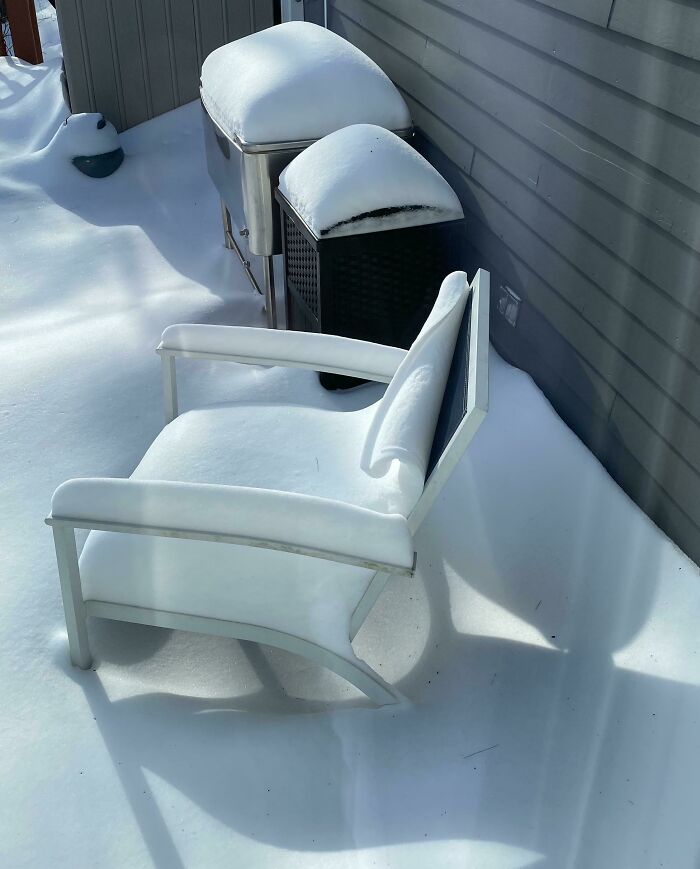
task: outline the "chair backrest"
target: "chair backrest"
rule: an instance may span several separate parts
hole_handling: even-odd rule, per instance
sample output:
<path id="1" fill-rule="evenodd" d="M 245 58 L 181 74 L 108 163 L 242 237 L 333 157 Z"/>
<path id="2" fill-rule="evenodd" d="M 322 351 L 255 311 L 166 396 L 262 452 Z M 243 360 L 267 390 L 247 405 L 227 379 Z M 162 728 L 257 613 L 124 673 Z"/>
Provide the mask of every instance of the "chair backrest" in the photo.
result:
<path id="1" fill-rule="evenodd" d="M 432 445 L 425 485 L 421 496 L 408 519 L 413 531 L 419 526 L 486 415 L 488 408 L 489 316 L 490 274 L 480 268 L 471 284 L 471 291 L 464 313 L 455 348 Z"/>

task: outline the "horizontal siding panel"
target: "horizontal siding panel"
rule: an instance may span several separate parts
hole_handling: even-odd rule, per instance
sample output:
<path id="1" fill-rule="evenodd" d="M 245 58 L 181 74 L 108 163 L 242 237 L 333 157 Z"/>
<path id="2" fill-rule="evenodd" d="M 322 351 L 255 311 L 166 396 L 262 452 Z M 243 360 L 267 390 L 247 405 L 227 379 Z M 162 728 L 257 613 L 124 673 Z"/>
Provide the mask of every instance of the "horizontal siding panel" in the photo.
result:
<path id="1" fill-rule="evenodd" d="M 676 122 L 667 115 L 610 87 L 596 81 L 473 22 L 463 19 L 464 32 L 460 54 L 465 60 L 550 107 L 567 118 L 695 190 L 700 192 L 700 167 L 695 157 L 697 145 L 696 136 L 680 121 Z M 424 67 L 442 79 L 441 71 L 449 69 L 453 73 L 461 67 L 464 76 L 469 77 L 472 71 L 465 68 L 454 55 L 437 42 L 429 42 Z M 463 81 L 452 86 L 471 95 L 478 89 L 473 82 L 465 88 Z M 356 2 L 355 8 L 364 6 L 366 15 L 369 4 Z"/>
<path id="2" fill-rule="evenodd" d="M 541 4 L 552 8 L 556 10 L 581 19 L 585 21 L 605 27 L 607 23 L 613 0 L 536 0 Z"/>
<path id="3" fill-rule="evenodd" d="M 700 6 L 693 0 L 616 0 L 609 28 L 642 41 L 696 60 L 700 60 Z"/>
<path id="4" fill-rule="evenodd" d="M 619 440 L 612 438 L 605 453 L 601 459 L 613 477 L 662 530 L 672 529 L 672 537 L 676 542 L 695 562 L 700 564 L 700 535 L 698 527 L 690 518 L 646 472 L 644 468 Z"/>
<path id="5" fill-rule="evenodd" d="M 700 474 L 677 454 L 651 427 L 643 416 L 638 413 L 623 400 L 618 398 L 613 408 L 610 421 L 616 435 L 647 472 L 684 511 L 696 524 L 700 525 Z M 700 426 L 695 433 L 700 440 Z"/>
<path id="6" fill-rule="evenodd" d="M 520 258 L 536 274 L 563 297 L 577 315 L 573 320 L 567 311 L 565 336 L 571 342 L 571 333 L 583 319 L 630 359 L 634 359 L 639 368 L 663 390 L 684 406 L 693 417 L 700 420 L 700 375 L 681 358 L 632 319 L 620 308 L 614 308 L 604 294 L 580 272 L 573 268 L 556 250 L 541 239 L 522 221 L 501 204 L 483 187 L 471 183 L 472 203 L 467 203 L 473 216 L 507 240 L 508 248 Z M 606 374 L 607 379 L 616 388 L 617 364 L 614 359 L 611 368 Z M 549 312 L 549 308 L 538 305 L 541 311 Z"/>
<path id="7" fill-rule="evenodd" d="M 433 60 L 428 56 L 426 65 L 432 75 L 469 99 L 470 103 L 500 122 L 500 137 L 509 135 L 508 129 L 526 141 L 516 141 L 513 147 L 523 149 L 537 147 L 638 212 L 695 250 L 700 253 L 700 198 L 663 175 L 654 172 L 616 147 L 607 143 L 538 102 L 516 91 L 507 84 L 451 54 L 444 60 L 444 53 Z M 336 6 L 344 15 L 340 26 L 388 71 L 397 82 L 411 91 L 416 84 L 416 74 L 399 61 L 393 48 L 358 28 L 356 21 L 367 30 L 384 33 L 391 18 L 361 0 L 336 0 Z M 455 127 L 458 114 L 468 112 L 463 103 L 449 114 L 438 113 Z M 407 39 L 393 23 L 392 28 L 397 44 L 401 45 Z M 470 124 L 484 123 L 472 110 Z M 411 52 L 399 50 L 407 58 L 412 58 Z M 428 52 L 440 51 L 432 45 Z M 479 39 L 472 34 L 471 43 Z M 411 32 L 404 24 L 403 31 Z"/>
<path id="8" fill-rule="evenodd" d="M 477 66 L 506 85 L 529 96 L 536 103 L 531 110 L 543 120 L 548 113 L 547 107 L 576 124 L 696 192 L 700 191 L 700 167 L 696 159 L 697 133 L 684 122 L 673 118 L 560 64 L 555 64 L 481 28 L 474 27 L 474 33 L 461 58 L 435 43 L 429 43 L 424 64 L 425 68 L 459 92 L 476 99 L 479 95 L 472 65 Z"/>
<path id="9" fill-rule="evenodd" d="M 675 56 L 660 52 L 652 53 L 644 46 L 619 34 L 593 26 L 582 25 L 581 21 L 555 12 L 538 4 L 516 2 L 504 3 L 491 0 L 441 0 L 449 9 L 421 0 L 408 4 L 403 0 L 370 0 L 373 4 L 457 53 L 465 52 L 469 37 L 465 30 L 465 18 L 481 23 L 559 62 L 573 67 L 618 89 L 693 123 L 700 123 L 700 72 L 695 65 Z"/>
<path id="10" fill-rule="evenodd" d="M 589 311 L 591 300 L 602 294 L 601 307 L 609 312 L 611 304 L 623 308 L 638 319 L 668 345 L 670 352 L 681 354 L 700 370 L 700 322 L 688 316 L 686 312 L 649 283 L 645 282 L 619 259 L 579 229 L 577 224 L 562 216 L 531 190 L 521 185 L 502 169 L 479 152 L 475 158 L 472 173 L 473 177 L 545 242 L 552 246 L 599 290 L 584 299 Z M 624 224 L 624 214 L 617 217 Z"/>
<path id="11" fill-rule="evenodd" d="M 671 401 L 669 395 L 646 375 L 590 324 L 557 292 L 522 260 L 511 245 L 513 241 L 508 237 L 508 245 L 485 224 L 480 216 L 467 211 L 466 217 L 469 236 L 473 245 L 483 254 L 484 261 L 496 262 L 510 285 L 542 314 L 552 326 L 576 351 L 582 358 L 588 360 L 599 374 L 634 407 L 638 409 L 659 433 L 671 436 L 676 429 L 681 427 L 689 433 L 698 422 L 689 416 L 686 409 Z M 548 357 L 548 349 L 543 343 L 541 353 Z"/>
<path id="12" fill-rule="evenodd" d="M 426 71 L 475 104 L 526 140 L 520 147 L 537 146 L 575 172 L 646 217 L 696 251 L 700 251 L 700 200 L 697 195 L 681 191 L 669 180 L 655 176 L 616 148 L 605 147 L 598 138 L 582 127 L 570 124 L 558 113 L 514 90 L 509 84 L 491 78 L 440 47 L 431 45 L 426 53 L 424 66 Z M 630 121 L 632 130 L 636 125 Z"/>
<path id="13" fill-rule="evenodd" d="M 551 162 L 543 162 L 537 186 L 538 195 L 545 199 L 608 249 L 659 287 L 666 289 L 673 298 L 695 316 L 700 315 L 700 256 L 677 242 L 672 237 L 630 211 L 619 207 L 616 202 L 559 166 Z"/>

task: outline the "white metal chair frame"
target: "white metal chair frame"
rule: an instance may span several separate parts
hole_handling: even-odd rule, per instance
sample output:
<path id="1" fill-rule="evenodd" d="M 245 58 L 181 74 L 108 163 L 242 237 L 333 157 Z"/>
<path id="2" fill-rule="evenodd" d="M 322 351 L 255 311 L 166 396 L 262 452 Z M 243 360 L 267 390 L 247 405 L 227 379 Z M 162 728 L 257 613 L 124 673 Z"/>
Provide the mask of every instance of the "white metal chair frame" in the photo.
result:
<path id="1" fill-rule="evenodd" d="M 305 639 L 261 626 L 83 598 L 75 534 L 75 528 L 200 540 L 274 549 L 369 568 L 376 571 L 352 616 L 350 626 L 350 640 L 354 639 L 391 574 L 412 576 L 415 569 L 415 552 L 412 564 L 389 563 L 371 557 L 363 558 L 328 546 L 278 539 L 273 534 L 256 535 L 236 529 L 236 522 L 215 529 L 187 528 L 172 524 L 146 525 L 133 516 L 111 515 L 103 509 L 93 512 L 80 510 L 77 516 L 57 514 L 54 509 L 45 521 L 53 531 L 72 664 L 86 670 L 93 664 L 85 618 L 92 616 L 224 636 L 267 644 L 301 655 L 337 673 L 358 688 L 379 705 L 398 702 L 399 696 L 394 688 L 361 661 L 352 662 Z M 342 352 L 338 352 L 338 338 L 313 333 L 265 332 L 265 343 L 274 348 L 258 356 L 254 351 L 261 330 L 234 326 L 224 327 L 226 342 L 237 346 L 237 352 L 213 352 L 197 348 L 197 326 L 185 326 L 180 339 L 167 346 L 162 342 L 156 350 L 162 358 L 166 425 L 178 415 L 175 359 L 179 357 L 313 369 L 382 382 L 390 381 L 406 351 L 384 347 L 381 370 L 365 371 L 350 361 L 367 343 L 344 338 Z M 473 281 L 464 321 L 468 328 L 467 378 L 461 419 L 434 463 L 419 501 L 407 519 L 379 513 L 370 518 L 374 537 L 396 533 L 398 520 L 404 522 L 409 534 L 414 535 L 486 415 L 488 403 L 489 273 L 479 269 Z M 66 484 L 89 496 L 91 489 L 116 483 L 137 490 L 145 481 L 77 479 Z M 339 512 L 357 510 L 350 505 L 329 501 L 329 506 Z M 230 486 L 232 494 L 245 490 Z M 303 510 L 303 496 L 297 496 Z"/>

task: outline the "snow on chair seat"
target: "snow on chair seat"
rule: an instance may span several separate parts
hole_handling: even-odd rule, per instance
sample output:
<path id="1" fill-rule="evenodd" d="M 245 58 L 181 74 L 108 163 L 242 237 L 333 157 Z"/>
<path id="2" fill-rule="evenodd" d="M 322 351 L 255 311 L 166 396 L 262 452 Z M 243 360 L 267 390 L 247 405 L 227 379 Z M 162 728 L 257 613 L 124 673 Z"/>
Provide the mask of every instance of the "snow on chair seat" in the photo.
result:
<path id="1" fill-rule="evenodd" d="M 72 663 L 85 668 L 92 662 L 85 619 L 87 614 L 260 641 L 302 654 L 342 675 L 379 704 L 397 701 L 397 692 L 354 655 L 351 642 L 391 573 L 411 575 L 415 563 L 412 536 L 486 412 L 488 385 L 488 273 L 479 272 L 470 289 L 463 272 L 446 278 L 431 316 L 409 351 L 392 353 L 358 340 L 356 362 L 352 365 L 344 339 L 334 360 L 328 340 L 323 343 L 324 365 L 351 375 L 380 367 L 379 380 L 393 368 L 390 385 L 381 400 L 360 412 L 323 411 L 280 404 L 230 404 L 193 410 L 168 422 L 130 479 L 73 479 L 56 490 L 48 523 L 53 526 Z M 214 345 L 219 359 L 259 361 L 260 348 L 248 341 L 250 330 L 222 326 L 195 339 L 197 326 L 166 331 L 160 350 L 164 364 L 166 397 L 175 395 L 174 358 L 210 354 Z M 319 357 L 316 339 L 330 336 L 264 331 L 270 363 L 300 365 L 300 344 L 306 344 L 310 360 Z M 75 543 L 74 528 L 92 528 L 79 561 Z M 444 446 L 435 457 L 436 428 Z"/>

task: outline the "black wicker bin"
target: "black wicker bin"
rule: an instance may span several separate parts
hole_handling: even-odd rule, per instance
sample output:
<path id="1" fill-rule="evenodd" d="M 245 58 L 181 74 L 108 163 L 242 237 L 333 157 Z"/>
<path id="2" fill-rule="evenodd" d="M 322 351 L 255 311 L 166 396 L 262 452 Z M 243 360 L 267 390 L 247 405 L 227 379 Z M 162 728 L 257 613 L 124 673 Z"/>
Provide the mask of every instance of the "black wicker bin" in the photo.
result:
<path id="1" fill-rule="evenodd" d="M 408 348 L 420 330 L 432 307 L 443 279 L 451 271 L 464 267 L 464 220 L 453 220 L 374 232 L 317 239 L 279 189 L 275 194 L 281 210 L 288 329 L 321 332 Z M 321 374 L 321 382 L 327 388 L 346 388 L 360 381 L 338 375 Z"/>

